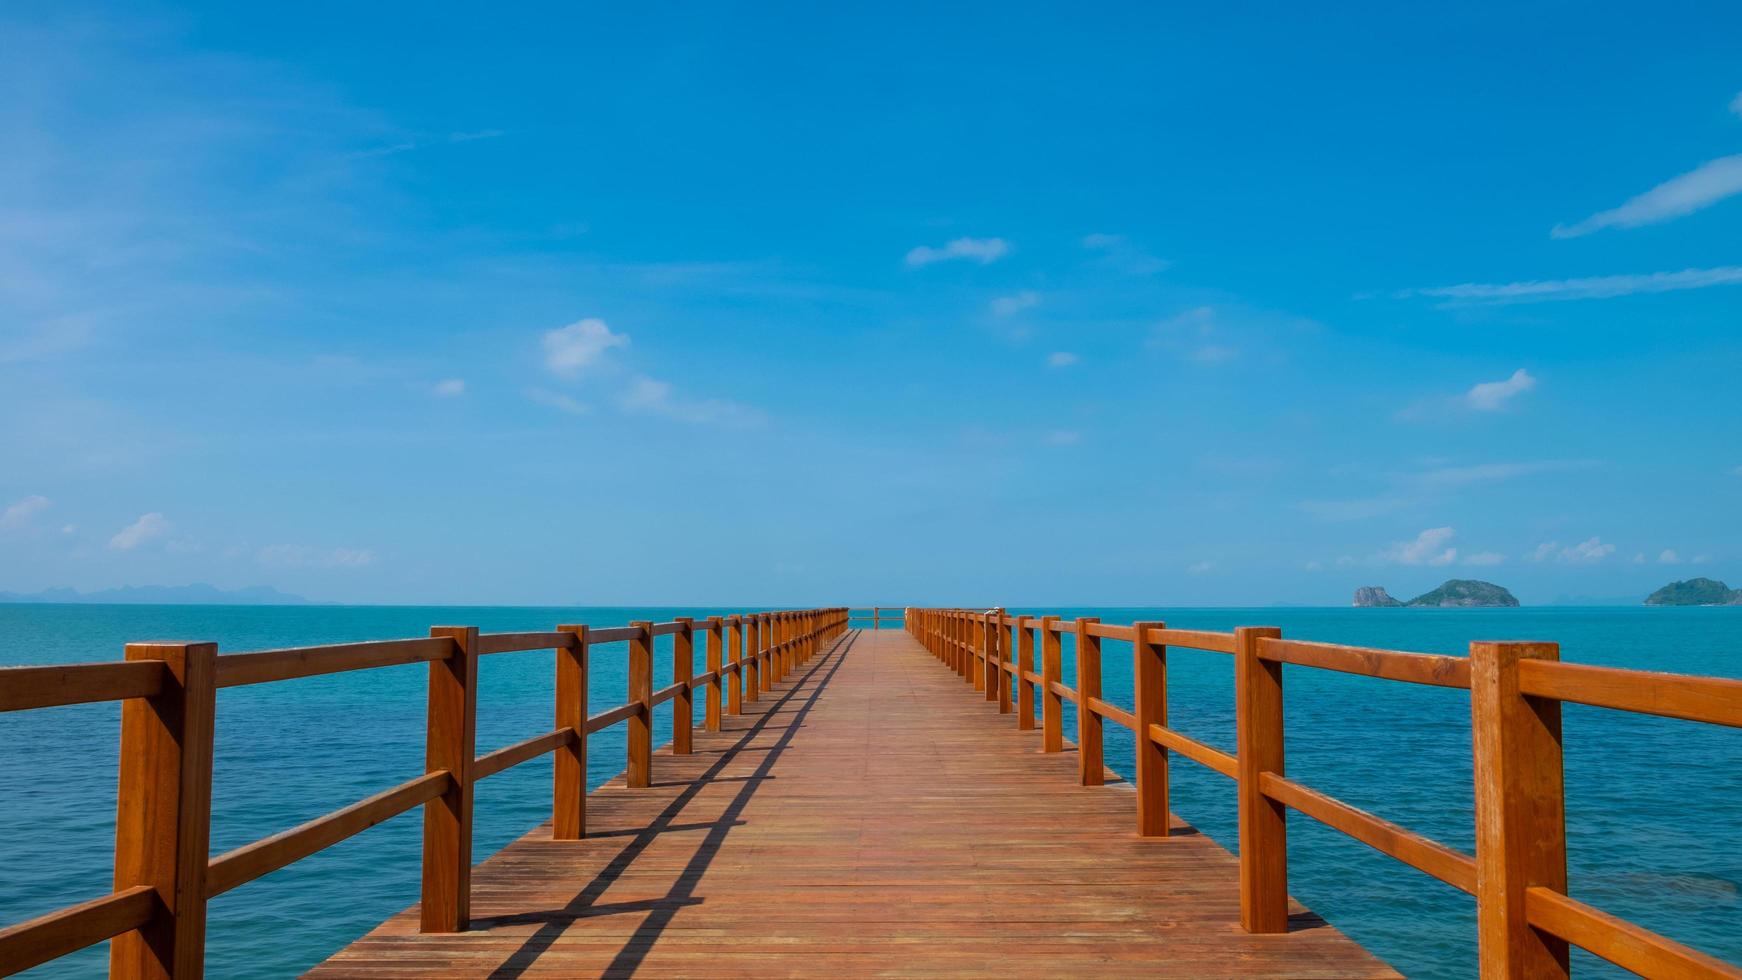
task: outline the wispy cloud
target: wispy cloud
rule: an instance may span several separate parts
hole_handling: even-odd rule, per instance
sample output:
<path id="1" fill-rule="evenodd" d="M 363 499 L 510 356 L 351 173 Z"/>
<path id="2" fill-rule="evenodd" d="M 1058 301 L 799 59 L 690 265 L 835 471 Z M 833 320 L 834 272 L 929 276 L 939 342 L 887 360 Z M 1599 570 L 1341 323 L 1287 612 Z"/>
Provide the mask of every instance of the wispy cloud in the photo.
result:
<path id="1" fill-rule="evenodd" d="M 1001 238 L 980 238 L 962 237 L 950 241 L 941 247 L 918 246 L 908 252 L 905 259 L 907 265 L 915 268 L 951 260 L 964 260 L 977 262 L 983 266 L 1004 257 L 1010 250 L 1009 242 Z"/>
<path id="2" fill-rule="evenodd" d="M 1216 308 L 1211 306 L 1200 306 L 1179 313 L 1156 325 L 1151 333 L 1150 346 L 1172 350 L 1195 363 L 1207 365 L 1221 364 L 1236 359 L 1240 353 L 1240 347 L 1223 339 L 1222 318 Z"/>
<path id="3" fill-rule="evenodd" d="M 18 529 L 29 525 L 35 516 L 49 509 L 51 502 L 49 498 L 39 495 L 31 495 L 8 506 L 0 515 L 0 529 Z"/>
<path id="4" fill-rule="evenodd" d="M 1681 563 L 1681 559 L 1676 551 L 1672 549 L 1664 549 L 1660 554 L 1657 559 L 1660 564 L 1673 565 Z"/>
<path id="5" fill-rule="evenodd" d="M 1726 285 L 1742 284 L 1742 267 L 1726 266 L 1647 274 L 1633 274 L 1550 280 L 1537 280 L 1498 284 L 1465 283 L 1457 285 L 1403 290 L 1393 294 L 1397 299 L 1424 297 L 1445 300 L 1447 306 L 1515 304 L 1519 303 L 1609 298 L 1642 293 L 1658 293 Z"/>
<path id="6" fill-rule="evenodd" d="M 589 406 L 567 394 L 540 388 L 532 388 L 525 391 L 526 397 L 535 403 L 573 415 L 584 415 L 591 411 Z"/>
<path id="7" fill-rule="evenodd" d="M 1151 255 L 1135 245 L 1126 236 L 1119 234 L 1095 233 L 1084 237 L 1081 243 L 1084 248 L 1098 254 L 1097 261 L 1117 271 L 1134 276 L 1152 276 L 1171 266 L 1169 261 Z"/>
<path id="8" fill-rule="evenodd" d="M 1522 368 L 1518 368 L 1509 378 L 1499 381 L 1478 383 L 1471 388 L 1465 397 L 1470 407 L 1480 411 L 1497 411 L 1505 407 L 1511 399 L 1535 387 L 1537 379 Z"/>
<path id="9" fill-rule="evenodd" d="M 1606 228 L 1632 228 L 1664 222 L 1696 212 L 1742 192 L 1742 153 L 1712 160 L 1689 172 L 1666 181 L 1612 209 L 1600 212 L 1572 225 L 1557 225 L 1550 231 L 1553 238 L 1570 238 L 1585 235 Z"/>
<path id="10" fill-rule="evenodd" d="M 1062 368 L 1072 366 L 1078 363 L 1080 359 L 1076 354 L 1064 351 L 1057 351 L 1048 355 L 1046 363 L 1051 368 Z"/>
<path id="11" fill-rule="evenodd" d="M 1207 573 L 1215 567 L 1211 561 L 1200 561 L 1192 564 L 1187 567 L 1187 573 L 1195 575 L 1199 575 Z"/>
<path id="12" fill-rule="evenodd" d="M 1543 460 L 1535 461 L 1472 464 L 1455 466 L 1434 466 L 1405 476 L 1404 481 L 1422 489 L 1439 491 L 1456 489 L 1472 485 L 1499 482 L 1525 476 L 1584 468 L 1597 465 L 1595 460 Z"/>
<path id="13" fill-rule="evenodd" d="M 1738 95 L 1733 99 L 1729 105 L 1730 112 L 1742 117 L 1742 93 L 1738 93 Z"/>
<path id="14" fill-rule="evenodd" d="M 1454 529 L 1448 526 L 1423 530 L 1412 540 L 1393 543 L 1382 556 L 1386 560 L 1400 564 L 1441 566 L 1453 563 L 1459 554 L 1457 548 L 1447 546 L 1455 535 Z"/>
<path id="15" fill-rule="evenodd" d="M 347 158 L 358 159 L 395 155 L 436 146 L 464 143 L 497 138 L 503 135 L 502 130 L 492 129 L 454 132 L 438 137 L 408 139 L 395 143 L 366 149 L 346 154 Z"/>
<path id="16" fill-rule="evenodd" d="M 545 332 L 542 338 L 545 366 L 552 373 L 566 377 L 575 377 L 598 362 L 609 349 L 627 346 L 630 342 L 628 335 L 613 333 L 602 319 L 588 318 Z"/>
<path id="17" fill-rule="evenodd" d="M 451 378 L 437 382 L 432 388 L 432 392 L 438 397 L 451 398 L 462 396 L 466 390 L 466 384 L 463 379 Z"/>
<path id="18" fill-rule="evenodd" d="M 256 554 L 256 560 L 263 566 L 278 568 L 357 568 L 372 565 L 377 558 L 371 549 L 347 548 L 318 548 L 302 545 L 281 544 L 264 547 Z"/>
<path id="19" fill-rule="evenodd" d="M 990 305 L 993 314 L 1000 317 L 1009 317 L 1039 305 L 1040 301 L 1040 294 L 1031 290 L 1024 290 L 1012 295 L 995 298 Z"/>
<path id="20" fill-rule="evenodd" d="M 152 512 L 141 515 L 137 520 L 114 535 L 109 542 L 110 549 L 126 551 L 133 550 L 146 543 L 166 535 L 171 530 L 171 524 L 162 513 Z"/>
<path id="21" fill-rule="evenodd" d="M 1048 445 L 1060 447 L 1078 445 L 1081 441 L 1081 433 L 1077 431 L 1060 429 L 1047 432 L 1043 439 Z"/>
<path id="22" fill-rule="evenodd" d="M 764 414 L 758 409 L 721 399 L 687 399 L 678 395 L 673 384 L 642 376 L 634 378 L 620 400 L 619 405 L 625 412 L 659 416 L 686 423 L 731 426 L 752 426 L 764 421 Z"/>
<path id="23" fill-rule="evenodd" d="M 1614 545 L 1602 542 L 1600 538 L 1594 536 L 1586 540 L 1566 547 L 1561 547 L 1558 542 L 1550 541 L 1542 543 L 1526 555 L 1527 560 L 1538 562 L 1552 559 L 1566 564 L 1591 564 L 1602 560 L 1616 550 Z"/>

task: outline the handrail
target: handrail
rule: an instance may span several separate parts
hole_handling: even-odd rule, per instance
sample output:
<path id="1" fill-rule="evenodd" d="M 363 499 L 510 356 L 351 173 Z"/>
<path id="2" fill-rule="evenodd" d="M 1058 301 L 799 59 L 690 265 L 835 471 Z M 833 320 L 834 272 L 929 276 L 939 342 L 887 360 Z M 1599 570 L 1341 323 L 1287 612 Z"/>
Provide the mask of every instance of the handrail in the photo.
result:
<path id="1" fill-rule="evenodd" d="M 0 976 L 17 972 L 111 939 L 111 973 L 125 977 L 161 971 L 164 962 L 176 978 L 198 977 L 203 969 L 205 902 L 419 806 L 426 807 L 421 930 L 455 933 L 467 927 L 472 789 L 479 781 L 546 754 L 556 752 L 553 836 L 563 840 L 583 838 L 587 736 L 617 722 L 631 722 L 627 748 L 632 786 L 648 784 L 652 710 L 666 701 L 674 702 L 672 753 L 690 753 L 696 688 L 705 690 L 705 723 L 710 730 L 814 656 L 849 628 L 846 608 L 763 611 L 598 629 L 576 624 L 549 631 L 484 634 L 471 627 L 434 627 L 429 637 L 344 643 L 220 655 L 213 643 L 130 643 L 122 662 L 0 668 L 0 713 L 102 701 L 121 701 L 121 797 L 114 892 L 0 930 Z M 430 664 L 428 771 L 388 790 L 226 853 L 189 864 L 177 855 L 208 854 L 215 691 L 224 688 L 415 663 Z M 477 658 L 495 653 L 557 650 L 557 728 L 475 757 Z M 629 641 L 630 701 L 588 716 L 585 661 L 593 645 Z M 671 635 L 674 684 L 649 691 L 654 639 Z M 705 638 L 706 671 L 695 673 L 696 634 Z"/>
<path id="2" fill-rule="evenodd" d="M 1645 976 L 1742 978 L 1737 967 L 1579 902 L 1567 895 L 1559 704 L 1565 702 L 1742 728 L 1742 681 L 1563 663 L 1555 643 L 1471 643 L 1468 658 L 1283 639 L 1274 627 L 1243 627 L 1231 633 L 1173 630 L 1158 623 L 1118 624 L 956 608 L 911 608 L 905 612 L 905 628 L 933 655 L 990 699 L 1007 675 L 1016 689 L 1018 729 L 1033 730 L 1038 701 L 1045 752 L 1062 752 L 1062 703 L 1077 702 L 1079 760 L 1100 760 L 1102 718 L 1144 734 L 1137 741 L 1136 807 L 1140 835 L 1167 836 L 1167 754 L 1173 751 L 1237 781 L 1242 925 L 1248 932 L 1279 932 L 1287 929 L 1286 810 L 1295 810 L 1477 898 L 1478 943 L 1482 975 L 1565 976 L 1567 942 Z M 1477 812 L 1476 855 L 1468 855 L 1283 776 L 1282 673 L 1283 664 L 1471 692 Z M 1230 755 L 1166 726 L 1165 650 L 1173 646 L 1234 655 L 1238 753 Z M 1105 638 L 1134 644 L 1136 708 L 1129 712 L 1100 697 L 1100 643 Z M 1061 681 L 1061 639 L 1066 633 L 1078 637 L 1076 687 Z M 1082 785 L 1099 785 L 1100 774 L 1078 766 Z"/>

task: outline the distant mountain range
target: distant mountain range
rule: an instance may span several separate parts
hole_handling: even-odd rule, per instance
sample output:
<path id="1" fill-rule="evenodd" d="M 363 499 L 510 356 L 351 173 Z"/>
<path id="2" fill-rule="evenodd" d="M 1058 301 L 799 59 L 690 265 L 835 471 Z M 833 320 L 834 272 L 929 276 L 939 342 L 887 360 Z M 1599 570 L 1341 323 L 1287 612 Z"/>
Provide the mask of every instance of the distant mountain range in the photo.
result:
<path id="1" fill-rule="evenodd" d="M 1732 590 L 1724 582 L 1702 577 L 1688 580 L 1673 582 L 1657 590 L 1643 601 L 1648 605 L 1710 606 L 1715 605 L 1742 605 L 1742 590 Z"/>
<path id="2" fill-rule="evenodd" d="M 70 588 L 53 588 L 34 593 L 0 592 L 0 602 L 15 603 L 95 604 L 224 605 L 308 605 L 310 600 L 266 586 L 255 586 L 232 590 L 221 589 L 209 584 L 194 583 L 181 586 L 131 586 L 87 592 L 80 592 Z"/>
<path id="3" fill-rule="evenodd" d="M 1401 601 L 1389 595 L 1383 586 L 1372 586 L 1357 588 L 1352 605 L 1360 607 L 1516 607 L 1520 603 L 1506 588 L 1485 581 L 1452 579 L 1433 590 L 1406 602 Z"/>

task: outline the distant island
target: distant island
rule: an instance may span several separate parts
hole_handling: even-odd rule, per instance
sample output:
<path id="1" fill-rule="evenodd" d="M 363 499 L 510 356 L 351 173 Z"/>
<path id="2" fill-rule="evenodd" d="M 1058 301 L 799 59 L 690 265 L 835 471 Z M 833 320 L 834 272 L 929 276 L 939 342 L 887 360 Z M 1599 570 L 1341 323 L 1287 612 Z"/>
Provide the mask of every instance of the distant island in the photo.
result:
<path id="1" fill-rule="evenodd" d="M 221 589 L 209 584 L 194 583 L 182 586 L 131 586 L 86 592 L 80 592 L 70 588 L 53 588 L 34 593 L 0 592 L 0 603 L 92 604 L 228 605 L 306 605 L 310 600 L 266 586 L 255 586 L 232 590 Z"/>
<path id="2" fill-rule="evenodd" d="M 1485 581 L 1452 579 L 1433 590 L 1405 602 L 1392 597 L 1383 586 L 1368 586 L 1355 590 L 1353 605 L 1357 607 L 1518 607 L 1520 602 L 1505 588 Z"/>
<path id="3" fill-rule="evenodd" d="M 1723 582 L 1703 577 L 1673 582 L 1655 591 L 1644 600 L 1644 604 L 1662 606 L 1697 606 L 1742 605 L 1742 590 L 1732 590 Z"/>

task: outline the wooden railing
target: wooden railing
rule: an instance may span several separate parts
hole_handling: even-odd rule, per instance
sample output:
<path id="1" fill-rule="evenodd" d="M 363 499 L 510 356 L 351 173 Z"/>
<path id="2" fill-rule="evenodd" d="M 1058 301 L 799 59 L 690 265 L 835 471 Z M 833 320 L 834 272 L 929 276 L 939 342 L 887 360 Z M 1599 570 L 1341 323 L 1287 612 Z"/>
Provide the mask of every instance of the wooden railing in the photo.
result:
<path id="1" fill-rule="evenodd" d="M 850 624 L 855 628 L 867 628 L 875 630 L 886 628 L 898 628 L 903 624 L 904 609 L 899 607 L 874 607 L 853 607 L 847 610 Z"/>
<path id="2" fill-rule="evenodd" d="M 1560 704 L 1567 702 L 1742 728 L 1742 681 L 1560 663 L 1557 643 L 1471 642 L 1468 658 L 1285 640 L 1273 627 L 1242 627 L 1230 633 L 1167 629 L 1161 621 L 1108 625 L 1093 617 L 1011 616 L 1003 610 L 917 609 L 906 610 L 907 630 L 1003 713 L 1015 712 L 1018 729 L 1033 730 L 1038 690 L 1044 752 L 1063 751 L 1063 701 L 1076 704 L 1079 781 L 1087 787 L 1103 783 L 1102 724 L 1108 719 L 1136 733 L 1136 831 L 1145 837 L 1168 835 L 1168 755 L 1175 752 L 1237 782 L 1241 918 L 1247 932 L 1273 933 L 1287 930 L 1286 812 L 1291 808 L 1476 897 L 1480 973 L 1484 978 L 1567 977 L 1570 942 L 1635 973 L 1651 977 L 1742 977 L 1737 967 L 1568 897 Z M 1283 664 L 1470 691 L 1474 755 L 1475 855 L 1465 854 L 1284 776 Z M 1234 656 L 1237 752 L 1231 755 L 1171 729 L 1167 719 L 1167 650 L 1172 647 Z M 1132 643 L 1134 710 L 1126 711 L 1101 699 L 1102 641 Z M 1062 683 L 1062 636 L 1075 636 L 1076 686 Z"/>
<path id="3" fill-rule="evenodd" d="M 547 753 L 554 753 L 553 838 L 564 841 L 584 838 L 588 735 L 620 722 L 628 723 L 626 782 L 633 788 L 651 784 L 653 708 L 669 700 L 674 706 L 671 752 L 691 752 L 695 689 L 705 688 L 705 728 L 718 730 L 722 713 L 736 714 L 848 628 L 846 608 L 764 612 L 600 629 L 568 624 L 549 632 L 483 634 L 473 627 L 434 627 L 428 637 L 220 655 L 215 643 L 128 643 L 123 662 L 0 668 L 0 712 L 102 701 L 122 701 L 114 891 L 0 931 L 0 975 L 9 975 L 109 939 L 111 977 L 194 978 L 203 973 L 206 905 L 210 899 L 417 807 L 424 807 L 421 928 L 425 932 L 458 932 L 468 928 L 475 783 Z M 426 772 L 340 810 L 218 856 L 209 856 L 210 805 L 217 689 L 412 663 L 429 663 Z M 475 756 L 477 678 L 482 655 L 555 649 L 555 728 L 485 755 Z M 589 646 L 628 641 L 627 702 L 589 715 L 587 684 Z M 673 636 L 673 683 L 655 692 L 651 687 L 654 637 Z M 694 673 L 696 634 L 705 635 L 706 672 Z"/>

